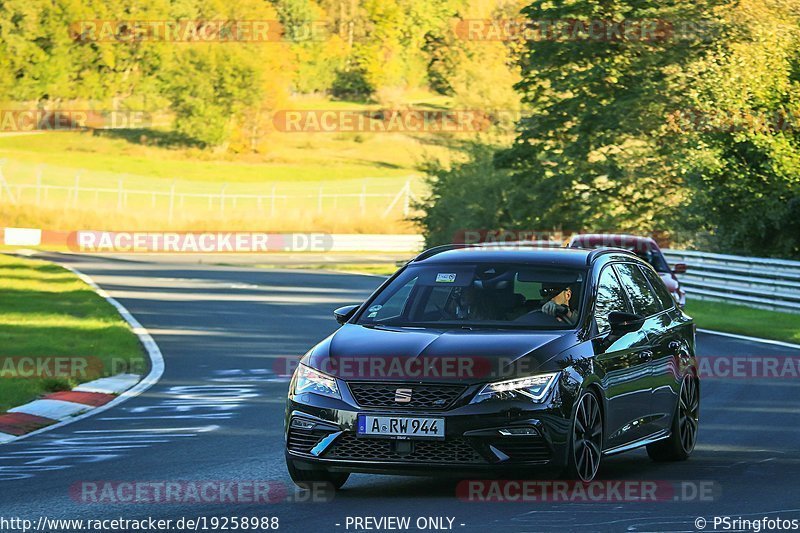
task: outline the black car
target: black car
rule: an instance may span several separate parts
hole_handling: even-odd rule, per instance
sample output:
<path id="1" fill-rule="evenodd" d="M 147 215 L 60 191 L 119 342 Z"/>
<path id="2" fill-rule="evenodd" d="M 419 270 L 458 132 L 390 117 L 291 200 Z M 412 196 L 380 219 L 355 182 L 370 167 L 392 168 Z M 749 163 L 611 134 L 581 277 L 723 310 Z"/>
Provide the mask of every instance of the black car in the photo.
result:
<path id="1" fill-rule="evenodd" d="M 335 317 L 343 326 L 304 355 L 291 381 L 285 417 L 287 467 L 292 478 L 300 487 L 321 481 L 341 488 L 351 472 L 431 475 L 439 472 L 459 475 L 512 474 L 552 470 L 578 480 L 593 480 L 603 457 L 646 445 L 650 458 L 662 462 L 688 459 L 697 439 L 699 412 L 699 382 L 695 355 L 695 324 L 677 305 L 657 273 L 647 263 L 625 250 L 544 249 L 529 247 L 443 246 L 423 252 L 380 286 L 365 303 L 336 309 Z"/>

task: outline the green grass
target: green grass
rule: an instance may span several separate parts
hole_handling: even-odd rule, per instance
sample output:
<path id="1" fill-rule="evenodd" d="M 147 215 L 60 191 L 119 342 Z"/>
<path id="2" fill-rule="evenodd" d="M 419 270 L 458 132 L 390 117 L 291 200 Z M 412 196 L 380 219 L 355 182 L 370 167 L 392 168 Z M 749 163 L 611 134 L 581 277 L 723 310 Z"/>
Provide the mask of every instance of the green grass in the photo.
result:
<path id="1" fill-rule="evenodd" d="M 415 197 L 423 196 L 426 190 L 417 167 L 427 154 L 446 159 L 451 149 L 407 135 L 383 134 L 361 135 L 303 134 L 277 134 L 268 154 L 218 155 L 192 148 L 178 149 L 142 144 L 123 138 L 79 132 L 65 132 L 0 138 L 0 170 L 17 195 L 17 205 L 9 204 L 5 191 L 0 191 L 0 217 L 11 224 L 69 231 L 87 228 L 112 230 L 239 229 L 286 231 L 321 231 L 355 233 L 407 233 L 414 227 L 403 218 L 403 201 L 395 201 L 391 210 L 385 211 L 408 182 Z M 73 193 L 76 177 L 82 190 L 76 202 Z M 37 174 L 42 185 L 50 188 L 36 194 Z M 234 199 L 230 195 L 262 195 L 261 201 L 253 197 Z M 222 193 L 228 197 L 222 206 L 218 199 Z M 120 188 L 130 192 L 120 195 Z"/>
<path id="2" fill-rule="evenodd" d="M 273 134 L 277 136 L 268 154 L 232 156 L 219 155 L 193 148 L 174 149 L 143 144 L 137 139 L 105 135 L 94 135 L 90 132 L 53 132 L 26 136 L 0 137 L 0 157 L 16 163 L 8 173 L 7 179 L 31 181 L 33 174 L 18 177 L 10 172 L 22 171 L 29 165 L 48 165 L 43 180 L 58 178 L 59 167 L 72 179 L 76 170 L 83 170 L 87 181 L 117 174 L 146 180 L 141 185 L 153 186 L 151 179 L 168 181 L 161 188 L 168 188 L 174 178 L 179 185 L 191 182 L 209 190 L 218 190 L 223 183 L 246 184 L 269 182 L 321 181 L 362 179 L 368 177 L 383 178 L 407 175 L 414 172 L 418 159 L 413 155 L 420 152 L 419 144 L 387 135 L 373 135 L 358 143 L 356 135 L 308 134 Z M 115 181 L 105 185 L 117 186 Z"/>
<path id="3" fill-rule="evenodd" d="M 800 314 L 778 312 L 751 308 L 743 306 L 716 302 L 693 300 L 689 299 L 685 310 L 687 314 L 693 317 L 700 328 L 796 343 L 800 343 Z"/>
<path id="4" fill-rule="evenodd" d="M 73 373 L 69 376 L 20 378 L 0 374 L 0 412 L 32 400 L 45 393 L 70 389 L 82 382 L 127 371 L 142 373 L 145 367 L 142 347 L 135 335 L 112 307 L 72 273 L 51 263 L 0 255 L 0 361 L 0 368 L 11 358 L 43 358 L 48 357 L 87 358 L 89 362 L 88 371 Z"/>
<path id="5" fill-rule="evenodd" d="M 0 216 L 8 225 L 35 226 L 68 231 L 77 229 L 138 230 L 244 229 L 282 231 L 321 231 L 351 233 L 408 233 L 417 230 L 405 217 L 404 201 L 394 200 L 408 182 L 414 198 L 423 197 L 427 191 L 419 170 L 422 162 L 433 158 L 446 162 L 464 158 L 463 148 L 475 135 L 448 135 L 420 132 L 382 132 L 292 133 L 267 130 L 257 152 L 203 149 L 168 129 L 169 119 L 163 124 L 146 129 L 76 132 L 47 132 L 30 135 L 0 135 L 0 170 L 17 195 L 16 206 L 9 202 L 8 195 L 0 188 Z M 380 108 L 379 104 L 304 97 L 285 102 L 284 109 L 327 110 L 359 110 Z M 452 107 L 450 99 L 419 90 L 405 94 L 403 105 L 433 109 Z M 106 189 L 81 192 L 76 200 L 72 192 L 77 182 L 81 188 Z M 231 199 L 230 195 L 261 195 L 265 197 Z M 36 192 L 37 182 L 49 189 Z M 218 194 L 228 197 L 220 204 Z M 120 189 L 131 191 L 120 195 Z"/>

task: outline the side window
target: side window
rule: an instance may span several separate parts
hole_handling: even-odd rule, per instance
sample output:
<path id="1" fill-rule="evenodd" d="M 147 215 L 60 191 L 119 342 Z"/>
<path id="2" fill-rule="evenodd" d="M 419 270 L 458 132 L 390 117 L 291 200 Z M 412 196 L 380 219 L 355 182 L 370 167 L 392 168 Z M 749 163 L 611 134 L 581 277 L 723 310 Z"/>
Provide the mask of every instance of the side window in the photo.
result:
<path id="1" fill-rule="evenodd" d="M 373 302 L 367 312 L 366 318 L 376 321 L 380 321 L 399 316 L 402 314 L 410 294 L 418 279 L 416 276 L 401 287 L 393 294 L 388 297 L 383 303 Z"/>
<path id="2" fill-rule="evenodd" d="M 517 273 L 514 280 L 514 287 L 513 292 L 524 296 L 526 300 L 540 300 L 542 297 L 540 291 L 542 284 L 539 282 L 521 281 L 519 278 L 519 273 Z"/>
<path id="3" fill-rule="evenodd" d="M 675 302 L 673 298 L 660 276 L 648 268 L 642 267 L 641 268 L 644 274 L 654 291 L 656 296 L 664 309 L 670 309 L 675 306 Z"/>
<path id="4" fill-rule="evenodd" d="M 607 318 L 608 314 L 614 311 L 629 312 L 622 288 L 612 268 L 608 267 L 603 269 L 600 275 L 594 315 L 599 331 L 607 330 L 609 326 Z"/>
<path id="5" fill-rule="evenodd" d="M 645 317 L 651 316 L 664 310 L 652 290 L 647 280 L 641 270 L 638 266 L 626 263 L 622 263 L 614 266 L 636 314 Z"/>

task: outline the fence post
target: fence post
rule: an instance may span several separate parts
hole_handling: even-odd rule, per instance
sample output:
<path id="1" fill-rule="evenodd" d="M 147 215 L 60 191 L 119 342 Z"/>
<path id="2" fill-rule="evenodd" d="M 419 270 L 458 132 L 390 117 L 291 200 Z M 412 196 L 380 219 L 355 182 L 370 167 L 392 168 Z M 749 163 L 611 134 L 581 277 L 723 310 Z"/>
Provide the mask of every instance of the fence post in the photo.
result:
<path id="1" fill-rule="evenodd" d="M 121 211 L 123 208 L 123 178 L 119 178 L 118 181 L 118 204 L 117 209 Z"/>
<path id="2" fill-rule="evenodd" d="M 366 180 L 365 180 L 362 186 L 362 191 L 360 197 L 360 206 L 361 216 L 365 215 L 366 203 L 366 193 L 367 185 Z"/>
<path id="3" fill-rule="evenodd" d="M 75 176 L 75 182 L 73 198 L 73 207 L 77 207 L 78 203 L 80 187 L 80 177 L 81 173 L 82 172 L 78 171 Z"/>
<path id="4" fill-rule="evenodd" d="M 405 187 L 405 195 L 404 199 L 403 212 L 404 218 L 408 217 L 410 211 L 411 189 L 411 180 L 407 180 Z"/>
<path id="5" fill-rule="evenodd" d="M 169 203 L 168 222 L 171 224 L 173 221 L 174 206 L 175 194 L 175 180 L 173 180 L 170 189 Z"/>
<path id="6" fill-rule="evenodd" d="M 2 167 L 5 163 L 5 160 L 0 160 L 0 199 L 2 199 L 2 194 L 4 189 L 9 199 L 9 202 L 13 204 L 17 203 L 8 183 L 7 182 L 2 171 Z"/>
<path id="7" fill-rule="evenodd" d="M 389 215 L 405 192 L 405 188 L 401 188 L 395 195 L 389 204 L 383 212 L 380 218 L 385 218 Z"/>
<path id="8" fill-rule="evenodd" d="M 221 189 L 220 196 L 220 214 L 224 216 L 225 208 L 225 192 L 228 184 L 224 184 Z"/>
<path id="9" fill-rule="evenodd" d="M 36 205 L 39 206 L 41 205 L 41 199 L 42 177 L 42 167 L 38 165 L 36 176 Z"/>

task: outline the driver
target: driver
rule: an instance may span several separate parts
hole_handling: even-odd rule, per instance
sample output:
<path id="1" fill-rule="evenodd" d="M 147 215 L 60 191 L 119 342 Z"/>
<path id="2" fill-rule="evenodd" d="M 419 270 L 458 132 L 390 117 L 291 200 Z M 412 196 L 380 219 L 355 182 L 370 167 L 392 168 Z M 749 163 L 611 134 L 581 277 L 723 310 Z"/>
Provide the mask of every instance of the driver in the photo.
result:
<path id="1" fill-rule="evenodd" d="M 574 325 L 577 321 L 577 312 L 570 307 L 570 303 L 572 296 L 572 289 L 570 285 L 566 284 L 543 283 L 540 292 L 543 298 L 548 300 L 542 307 L 541 311 L 546 314 L 554 317 L 559 321 Z"/>

